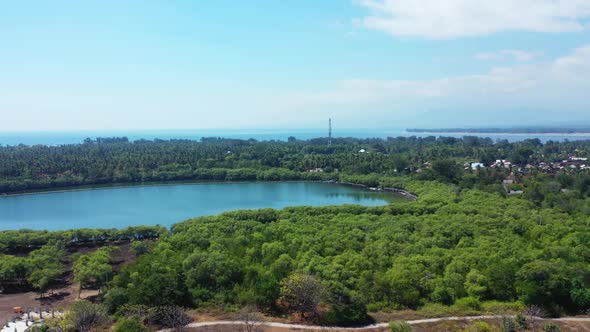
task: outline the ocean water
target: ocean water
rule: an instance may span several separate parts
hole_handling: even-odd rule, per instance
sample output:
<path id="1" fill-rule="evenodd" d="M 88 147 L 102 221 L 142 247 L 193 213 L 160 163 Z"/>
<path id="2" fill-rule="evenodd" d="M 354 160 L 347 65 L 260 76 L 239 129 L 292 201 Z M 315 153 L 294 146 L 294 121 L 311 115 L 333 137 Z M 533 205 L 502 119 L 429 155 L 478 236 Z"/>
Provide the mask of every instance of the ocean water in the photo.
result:
<path id="1" fill-rule="evenodd" d="M 245 130 L 229 129 L 197 129 L 193 130 L 140 130 L 120 131 L 79 131 L 47 132 L 0 132 L 0 145 L 17 145 L 21 144 L 30 145 L 56 145 L 82 143 L 86 138 L 107 137 L 116 137 L 127 136 L 130 140 L 149 139 L 178 139 L 199 140 L 203 137 L 219 137 L 241 139 L 272 140 L 286 140 L 291 136 L 301 139 L 308 139 L 322 137 L 327 137 L 327 130 L 317 129 L 302 130 L 292 129 L 280 129 L 275 130 L 265 129 L 249 129 Z M 418 137 L 437 136 L 456 137 L 471 136 L 490 137 L 493 141 L 505 139 L 512 142 L 533 138 L 538 138 L 542 141 L 586 140 L 590 139 L 590 134 L 464 134 L 460 133 L 456 134 L 445 133 L 441 134 L 425 133 L 411 133 L 399 128 L 391 129 L 334 129 L 333 137 L 378 138 L 397 137 L 401 136 L 406 137 L 414 136 Z"/>

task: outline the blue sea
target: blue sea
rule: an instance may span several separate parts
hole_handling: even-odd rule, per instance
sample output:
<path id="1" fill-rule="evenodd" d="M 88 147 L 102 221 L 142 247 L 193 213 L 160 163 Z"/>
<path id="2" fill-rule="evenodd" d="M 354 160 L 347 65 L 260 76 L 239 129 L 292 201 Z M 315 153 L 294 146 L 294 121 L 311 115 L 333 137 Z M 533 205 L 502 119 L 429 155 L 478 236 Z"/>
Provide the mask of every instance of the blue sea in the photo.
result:
<path id="1" fill-rule="evenodd" d="M 195 129 L 193 130 L 134 130 L 124 131 L 120 130 L 114 131 L 70 131 L 38 132 L 0 132 L 0 145 L 57 145 L 81 143 L 87 138 L 106 137 L 119 137 L 126 136 L 132 141 L 142 139 L 161 139 L 165 140 L 178 139 L 199 140 L 203 137 L 217 137 L 241 139 L 272 140 L 286 140 L 291 136 L 301 139 L 308 139 L 322 137 L 327 137 L 327 129 L 311 129 L 307 130 L 301 129 L 249 129 L 245 130 L 233 129 Z M 505 139 L 512 142 L 533 138 L 538 138 L 544 142 L 551 140 L 555 141 L 574 140 L 590 140 L 590 134 L 474 134 L 459 133 L 455 134 L 447 133 L 438 134 L 434 133 L 411 133 L 399 128 L 391 129 L 348 129 L 334 130 L 333 137 L 340 137 L 369 138 L 406 137 L 415 136 L 419 137 L 436 136 L 456 137 L 471 136 L 489 137 L 495 141 Z"/>

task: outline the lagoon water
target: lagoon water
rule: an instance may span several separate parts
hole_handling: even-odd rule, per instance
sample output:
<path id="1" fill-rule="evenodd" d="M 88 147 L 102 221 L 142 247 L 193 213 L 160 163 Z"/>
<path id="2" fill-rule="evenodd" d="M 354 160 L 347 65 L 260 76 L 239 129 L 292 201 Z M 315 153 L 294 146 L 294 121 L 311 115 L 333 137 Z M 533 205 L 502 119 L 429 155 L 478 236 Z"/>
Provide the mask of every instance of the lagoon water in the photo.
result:
<path id="1" fill-rule="evenodd" d="M 283 208 L 289 206 L 319 206 L 349 204 L 358 204 L 368 206 L 384 205 L 402 198 L 391 193 L 370 192 L 360 188 L 334 184 L 294 182 L 282 183 L 258 183 L 214 183 L 143 186 L 50 193 L 4 197 L 0 197 L 0 230 L 29 228 L 35 229 L 60 230 L 78 228 L 121 228 L 132 225 L 161 225 L 165 226 L 197 216 L 212 215 L 236 209 Z"/>

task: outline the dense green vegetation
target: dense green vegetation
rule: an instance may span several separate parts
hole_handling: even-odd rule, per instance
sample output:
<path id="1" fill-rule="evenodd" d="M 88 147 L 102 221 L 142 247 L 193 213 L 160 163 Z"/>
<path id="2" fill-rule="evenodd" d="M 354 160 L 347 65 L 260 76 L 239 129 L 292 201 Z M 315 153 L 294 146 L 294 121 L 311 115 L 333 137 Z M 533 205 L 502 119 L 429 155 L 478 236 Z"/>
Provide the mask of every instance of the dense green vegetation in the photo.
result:
<path id="1" fill-rule="evenodd" d="M 147 141 L 129 142 L 125 139 L 88 140 L 83 144 L 54 147 L 36 146 L 0 147 L 0 192 L 96 184 L 183 180 L 334 180 L 384 188 L 403 188 L 420 196 L 417 201 L 399 202 L 385 207 L 339 206 L 237 211 L 180 222 L 168 230 L 158 227 L 131 227 L 123 230 L 21 231 L 0 231 L 0 281 L 4 286 L 25 285 L 43 293 L 51 290 L 63 273 L 63 248 L 89 243 L 106 245 L 118 241 L 134 241 L 131 247 L 138 260 L 113 274 L 108 249 L 74 258 L 74 278 L 81 287 L 103 288 L 103 302 L 110 312 L 131 318 L 121 320 L 119 325 L 141 327 L 133 316 L 150 308 L 191 307 L 223 307 L 230 310 L 253 305 L 270 313 L 292 313 L 299 317 L 331 324 L 353 325 L 368 321 L 367 312 L 402 309 L 441 310 L 448 308 L 457 312 L 480 312 L 493 307 L 519 307 L 536 304 L 552 315 L 581 313 L 590 309 L 590 171 L 579 168 L 565 168 L 549 171 L 524 165 L 558 162 L 574 155 L 584 157 L 590 155 L 590 142 L 540 143 L 537 139 L 511 143 L 471 137 L 460 138 L 429 138 L 337 139 L 330 146 L 325 139 L 286 142 L 243 140 L 206 139 L 199 141 Z M 509 158 L 515 167 L 471 168 L 466 162 L 490 162 Z M 507 196 L 508 189 L 523 190 L 524 195 Z M 507 189 L 501 182 L 509 177 L 513 181 Z"/>
<path id="2" fill-rule="evenodd" d="M 126 228 L 121 230 L 111 229 L 83 229 L 53 232 L 26 230 L 0 232 L 0 291 L 10 291 L 34 289 L 42 296 L 56 287 L 63 286 L 64 266 L 67 262 L 65 249 L 75 249 L 79 246 L 90 245 L 94 246 L 101 245 L 105 246 L 116 243 L 136 240 L 132 247 L 136 247 L 133 251 L 138 254 L 148 251 L 149 245 L 141 241 L 156 239 L 163 234 L 169 233 L 167 229 L 159 226 L 140 226 Z M 89 286 L 101 289 L 112 276 L 112 272 L 110 256 L 112 251 L 111 247 L 105 247 L 91 254 L 73 257 L 75 280 L 81 288 Z"/>
<path id="3" fill-rule="evenodd" d="M 42 297 L 47 292 L 54 288 L 64 273 L 64 261 L 65 253 L 62 246 L 55 244 L 44 246 L 37 250 L 33 251 L 27 256 L 23 257 L 8 255 L 0 255 L 0 290 L 4 290 L 5 286 L 16 287 L 23 287 L 30 286 L 37 290 Z"/>
<path id="4" fill-rule="evenodd" d="M 551 314 L 574 313 L 589 309 L 590 250 L 587 246 L 590 234 L 590 219 L 582 213 L 567 214 L 554 209 L 539 209 L 526 200 L 473 190 L 454 192 L 450 186 L 433 183 L 410 183 L 409 186 L 421 194 L 420 201 L 384 207 L 345 206 L 316 208 L 303 207 L 280 210 L 236 211 L 175 224 L 171 235 L 161 238 L 156 247 L 115 277 L 106 296 L 106 302 L 113 311 L 125 304 L 140 304 L 152 306 L 175 304 L 190 306 L 245 304 L 254 303 L 263 308 L 281 309 L 286 281 L 298 272 L 312 275 L 324 286 L 323 300 L 330 308 L 324 316 L 340 323 L 352 323 L 344 317 L 355 317 L 362 322 L 367 310 L 419 308 L 429 303 L 453 304 L 476 310 L 486 301 L 519 301 L 543 306 Z"/>
<path id="5" fill-rule="evenodd" d="M 120 230 L 114 229 L 80 229 L 60 231 L 18 230 L 6 230 L 0 232 L 0 254 L 5 253 L 25 253 L 50 243 L 58 243 L 64 247 L 88 244 L 106 244 L 110 242 L 152 239 L 156 239 L 161 235 L 168 232 L 166 228 L 159 226 L 131 226 Z"/>
<path id="6" fill-rule="evenodd" d="M 91 286 L 100 290 L 111 278 L 113 270 L 111 264 L 112 264 L 111 255 L 115 249 L 112 247 L 103 247 L 89 254 L 79 256 L 75 258 L 73 266 L 74 278 L 75 281 L 78 285 L 80 293 L 84 287 Z"/>
<path id="7" fill-rule="evenodd" d="M 342 174 L 376 174 L 380 176 L 395 176 L 413 174 L 419 169 L 425 168 L 424 163 L 440 160 L 443 173 L 427 172 L 421 175 L 424 179 L 440 177 L 456 182 L 462 179 L 460 174 L 449 168 L 449 160 L 456 163 L 480 161 L 487 164 L 498 159 L 511 159 L 515 164 L 524 166 L 528 162 L 550 162 L 562 160 L 573 154 L 584 156 L 590 155 L 590 141 L 576 141 L 563 143 L 551 142 L 543 144 L 536 139 L 515 143 L 504 141 L 494 143 L 490 138 L 465 137 L 461 139 L 445 137 L 435 138 L 400 137 L 385 139 L 367 139 L 337 138 L 329 146 L 326 139 L 274 141 L 239 140 L 208 138 L 199 142 L 186 140 L 150 141 L 145 140 L 130 142 L 125 138 L 86 140 L 86 143 L 58 146 L 0 146 L 0 193 L 114 183 L 138 183 L 154 181 L 193 180 L 203 181 L 212 180 L 220 181 L 255 180 L 271 181 L 284 180 L 318 180 L 337 179 Z M 485 174 L 487 181 L 506 176 L 506 171 L 497 171 L 501 174 Z M 323 172 L 308 172 L 320 168 Z"/>

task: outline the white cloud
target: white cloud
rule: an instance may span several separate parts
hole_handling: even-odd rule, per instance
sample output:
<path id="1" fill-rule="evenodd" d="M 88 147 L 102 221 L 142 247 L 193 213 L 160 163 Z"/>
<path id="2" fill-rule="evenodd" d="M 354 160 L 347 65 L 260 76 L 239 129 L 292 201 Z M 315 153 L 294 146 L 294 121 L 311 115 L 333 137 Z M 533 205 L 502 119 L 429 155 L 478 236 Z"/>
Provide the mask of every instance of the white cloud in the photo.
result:
<path id="1" fill-rule="evenodd" d="M 537 58 L 541 57 L 543 54 L 543 52 L 535 51 L 532 52 L 520 50 L 515 50 L 506 49 L 492 52 L 482 52 L 475 54 L 474 58 L 478 60 L 482 60 L 487 61 L 491 60 L 493 61 L 512 60 L 512 59 L 523 62 L 530 61 Z"/>
<path id="2" fill-rule="evenodd" d="M 584 77 L 578 70 L 582 69 L 585 70 L 590 70 L 590 45 L 586 45 L 575 50 L 573 54 L 566 56 L 560 58 L 555 61 L 554 66 L 555 69 L 560 72 L 571 72 L 579 74 L 580 78 L 588 79 L 588 77 Z"/>
<path id="3" fill-rule="evenodd" d="M 557 107 L 572 105 L 579 107 L 585 105 L 586 94 L 590 89 L 590 44 L 576 49 L 572 54 L 558 58 L 552 61 L 534 64 L 522 64 L 510 67 L 496 67 L 485 73 L 428 80 L 387 80 L 355 79 L 342 81 L 332 90 L 319 93 L 300 94 L 293 96 L 291 102 L 301 104 L 329 104 L 333 103 L 366 105 L 370 104 L 396 102 L 411 100 L 436 100 L 448 102 L 452 105 L 466 101 L 474 101 L 475 105 L 492 105 L 509 100 L 515 101 L 526 107 L 545 107 L 549 101 Z"/>
<path id="4" fill-rule="evenodd" d="M 360 4 L 370 10 L 371 14 L 361 19 L 362 24 L 369 28 L 380 30 L 395 36 L 402 36 L 421 37 L 433 39 L 445 39 L 461 37 L 489 35 L 497 32 L 508 31 L 560 32 L 582 31 L 590 27 L 586 20 L 590 17 L 590 1 L 586 0 L 359 0 Z"/>

